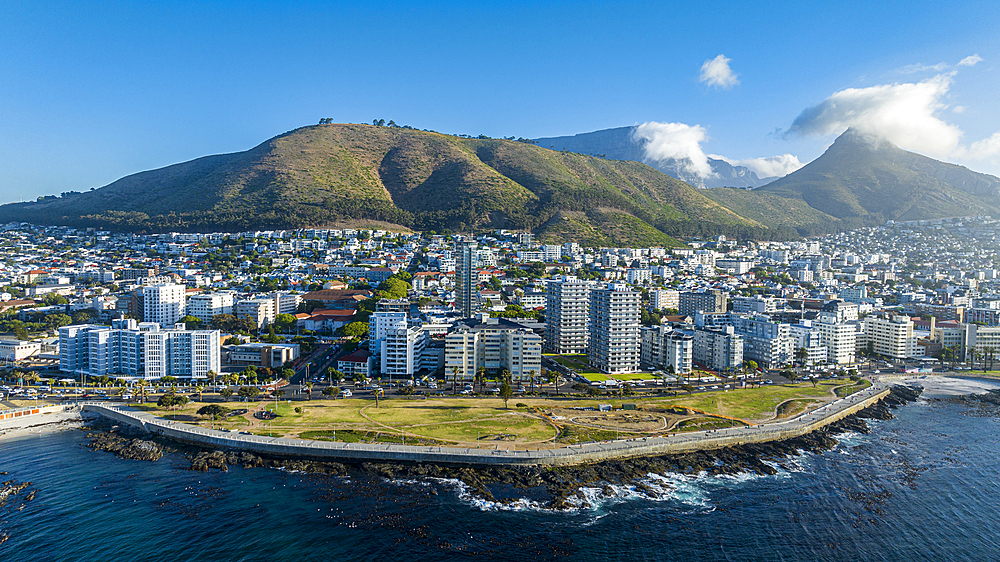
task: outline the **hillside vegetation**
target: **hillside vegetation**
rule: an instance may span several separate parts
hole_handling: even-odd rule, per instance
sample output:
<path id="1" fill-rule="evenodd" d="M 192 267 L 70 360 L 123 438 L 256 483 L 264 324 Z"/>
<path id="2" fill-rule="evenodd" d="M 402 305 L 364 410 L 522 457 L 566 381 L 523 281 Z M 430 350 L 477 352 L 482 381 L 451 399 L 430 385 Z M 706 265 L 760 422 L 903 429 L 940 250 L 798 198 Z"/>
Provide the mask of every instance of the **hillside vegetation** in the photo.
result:
<path id="1" fill-rule="evenodd" d="M 638 162 L 609 160 L 507 140 L 463 138 L 412 129 L 348 124 L 326 124 L 301 128 L 273 138 L 245 152 L 216 155 L 128 176 L 100 189 L 0 207 L 0 219 L 139 231 L 243 230 L 247 229 L 317 227 L 359 220 L 380 221 L 414 229 L 448 231 L 502 228 L 534 230 L 546 240 L 570 239 L 572 231 L 553 218 L 571 215 L 579 232 L 592 231 L 589 240 L 610 244 L 636 243 L 679 244 L 672 236 L 724 233 L 736 236 L 786 237 L 756 220 L 745 218 L 705 196 L 704 192 Z"/>

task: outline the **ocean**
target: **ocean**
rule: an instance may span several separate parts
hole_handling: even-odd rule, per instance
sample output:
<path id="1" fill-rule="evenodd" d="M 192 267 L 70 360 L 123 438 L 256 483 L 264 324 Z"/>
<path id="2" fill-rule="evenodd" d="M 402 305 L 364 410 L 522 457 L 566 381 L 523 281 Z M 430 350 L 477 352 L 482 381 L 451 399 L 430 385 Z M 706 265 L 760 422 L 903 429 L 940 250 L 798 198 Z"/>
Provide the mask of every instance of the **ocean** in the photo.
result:
<path id="1" fill-rule="evenodd" d="M 530 495 L 507 506 L 473 499 L 457 481 L 431 480 L 392 481 L 363 475 L 331 476 L 231 467 L 229 472 L 192 472 L 184 456 L 173 453 L 156 462 L 124 460 L 85 448 L 85 432 L 77 430 L 29 435 L 0 443 L 0 479 L 32 484 L 0 506 L 0 557 L 5 562 L 55 560 L 204 561 L 461 560 L 849 561 L 1000 560 L 1000 485 L 998 479 L 1000 412 L 997 408 L 923 399 L 895 410 L 896 419 L 870 422 L 872 434 L 843 434 L 836 449 L 820 454 L 804 454 L 783 465 L 777 475 L 691 478 L 675 474 L 649 475 L 650 494 L 618 486 L 610 498 L 599 490 L 587 490 L 588 501 L 567 512 L 540 510 Z"/>

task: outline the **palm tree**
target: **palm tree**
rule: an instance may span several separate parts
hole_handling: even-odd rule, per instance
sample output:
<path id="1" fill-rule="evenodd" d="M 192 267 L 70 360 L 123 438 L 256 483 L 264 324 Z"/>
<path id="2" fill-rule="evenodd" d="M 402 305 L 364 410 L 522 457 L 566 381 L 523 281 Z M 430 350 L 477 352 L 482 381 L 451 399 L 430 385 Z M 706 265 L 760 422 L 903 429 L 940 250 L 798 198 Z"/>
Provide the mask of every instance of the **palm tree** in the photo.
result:
<path id="1" fill-rule="evenodd" d="M 311 400 L 312 382 L 308 382 L 303 385 L 305 389 L 307 397 L 307 400 Z"/>
<path id="2" fill-rule="evenodd" d="M 479 390 L 477 392 L 482 393 L 485 380 L 487 373 L 485 367 L 480 367 L 476 373 L 475 378 L 478 383 Z"/>
<path id="3" fill-rule="evenodd" d="M 195 387 L 195 391 L 198 393 L 199 399 L 199 401 L 203 401 L 203 394 L 205 387 L 204 385 L 200 384 L 199 384 Z"/>
<path id="4" fill-rule="evenodd" d="M 974 367 L 975 360 L 977 356 L 978 350 L 976 346 L 969 346 L 966 351 L 966 361 L 968 361 L 971 357 L 972 367 Z"/>
<path id="5" fill-rule="evenodd" d="M 983 348 L 984 358 L 984 372 L 986 372 L 986 360 L 989 359 L 989 370 L 992 370 L 994 357 L 996 350 L 994 347 L 988 347 Z"/>
<path id="6" fill-rule="evenodd" d="M 214 370 L 209 370 L 206 374 L 207 378 L 210 380 L 212 385 L 215 386 L 218 375 Z"/>
<path id="7" fill-rule="evenodd" d="M 530 388 L 530 392 L 533 394 L 534 381 L 536 372 L 534 371 L 536 370 L 530 370 L 529 372 L 530 382 L 529 380 Z"/>
<path id="8" fill-rule="evenodd" d="M 459 370 L 457 366 L 453 366 L 452 368 L 453 382 L 453 395 L 457 394 L 457 382 L 458 372 Z"/>

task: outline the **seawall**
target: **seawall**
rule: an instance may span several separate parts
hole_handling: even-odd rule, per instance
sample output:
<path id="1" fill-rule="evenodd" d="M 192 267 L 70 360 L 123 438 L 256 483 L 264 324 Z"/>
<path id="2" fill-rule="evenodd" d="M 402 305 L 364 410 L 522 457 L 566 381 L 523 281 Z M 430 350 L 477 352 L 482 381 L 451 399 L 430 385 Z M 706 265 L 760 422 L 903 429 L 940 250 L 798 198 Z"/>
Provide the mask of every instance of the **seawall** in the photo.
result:
<path id="1" fill-rule="evenodd" d="M 49 405 L 47 406 L 34 406 L 0 411 L 0 429 L 20 429 L 64 421 L 80 416 L 75 406 Z"/>
<path id="2" fill-rule="evenodd" d="M 475 466 L 551 466 L 584 464 L 613 459 L 673 454 L 788 439 L 809 433 L 857 412 L 885 398 L 891 392 L 887 386 L 879 384 L 789 420 L 750 427 L 695 432 L 661 437 L 641 438 L 582 444 L 552 449 L 527 451 L 489 450 L 468 448 L 349 443 L 258 436 L 205 428 L 164 419 L 125 407 L 101 403 L 84 403 L 82 407 L 83 414 L 96 415 L 176 441 L 205 447 L 244 451 L 273 457 L 313 459 L 322 461 L 427 463 Z"/>

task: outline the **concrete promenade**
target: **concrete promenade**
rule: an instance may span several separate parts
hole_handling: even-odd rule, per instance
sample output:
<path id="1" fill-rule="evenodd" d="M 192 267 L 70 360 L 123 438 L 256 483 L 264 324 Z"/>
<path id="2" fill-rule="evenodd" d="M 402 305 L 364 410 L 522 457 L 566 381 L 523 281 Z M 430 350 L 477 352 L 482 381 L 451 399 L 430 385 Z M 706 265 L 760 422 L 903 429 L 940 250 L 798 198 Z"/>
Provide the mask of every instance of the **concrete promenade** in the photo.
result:
<path id="1" fill-rule="evenodd" d="M 244 451 L 278 457 L 353 462 L 399 462 L 481 466 L 577 465 L 612 459 L 682 453 L 793 438 L 809 433 L 863 409 L 889 395 L 889 385 L 877 383 L 869 388 L 788 420 L 754 426 L 676 434 L 663 437 L 639 438 L 582 444 L 552 449 L 526 451 L 381 444 L 348 443 L 260 436 L 205 428 L 164 419 L 123 406 L 104 403 L 82 403 L 82 412 L 94 414 L 181 442 L 215 448 Z"/>
<path id="2" fill-rule="evenodd" d="M 34 406 L 0 411 L 0 430 L 32 427 L 65 421 L 74 417 L 79 418 L 78 414 L 64 415 L 64 412 L 75 410 L 77 406 L 47 405 L 45 406 Z"/>

